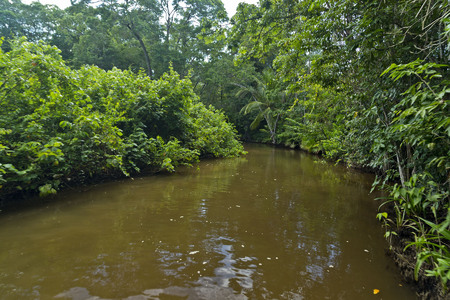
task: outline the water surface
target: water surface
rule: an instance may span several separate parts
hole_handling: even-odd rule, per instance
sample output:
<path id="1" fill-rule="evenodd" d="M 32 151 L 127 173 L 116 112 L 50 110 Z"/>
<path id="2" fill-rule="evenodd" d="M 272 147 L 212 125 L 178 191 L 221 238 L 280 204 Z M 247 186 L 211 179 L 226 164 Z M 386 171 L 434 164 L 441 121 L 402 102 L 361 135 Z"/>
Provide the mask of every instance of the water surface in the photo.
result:
<path id="1" fill-rule="evenodd" d="M 62 193 L 50 204 L 18 211 L 0 213 L 0 299 L 370 299 L 416 299 L 412 290 L 402 283 L 397 270 L 385 253 L 387 245 L 375 216 L 377 204 L 369 193 L 373 176 L 339 166 L 333 166 L 298 151 L 272 148 L 258 145 L 247 145 L 248 156 L 242 158 L 204 161 L 196 167 L 182 170 L 178 174 L 153 176 L 125 180 Z M 374 288 L 381 291 L 373 296 Z"/>

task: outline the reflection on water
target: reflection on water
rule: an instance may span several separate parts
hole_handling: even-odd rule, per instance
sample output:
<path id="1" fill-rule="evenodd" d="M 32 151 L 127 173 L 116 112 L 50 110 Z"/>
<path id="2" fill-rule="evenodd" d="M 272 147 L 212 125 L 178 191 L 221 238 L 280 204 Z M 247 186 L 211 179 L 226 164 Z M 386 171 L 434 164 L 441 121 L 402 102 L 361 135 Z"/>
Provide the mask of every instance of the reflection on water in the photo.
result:
<path id="1" fill-rule="evenodd" d="M 386 245 L 375 216 L 377 204 L 369 193 L 372 176 L 325 163 L 297 151 L 249 145 L 246 158 L 204 161 L 197 168 L 185 169 L 175 175 L 146 177 L 94 186 L 83 191 L 62 193 L 54 203 L 14 212 L 1 212 L 0 217 L 0 299 L 305 299 L 415 299 L 414 293 L 400 281 L 395 268 L 383 253 Z M 373 295 L 373 289 L 380 289 L 380 295 Z"/>

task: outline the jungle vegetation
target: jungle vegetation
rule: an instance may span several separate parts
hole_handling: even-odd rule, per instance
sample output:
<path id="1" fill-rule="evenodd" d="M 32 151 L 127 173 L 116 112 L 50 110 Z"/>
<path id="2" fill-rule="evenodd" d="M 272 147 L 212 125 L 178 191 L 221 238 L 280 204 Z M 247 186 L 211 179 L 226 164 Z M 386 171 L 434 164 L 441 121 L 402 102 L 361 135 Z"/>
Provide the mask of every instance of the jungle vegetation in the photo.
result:
<path id="1" fill-rule="evenodd" d="M 385 189 L 388 195 L 377 216 L 385 226 L 387 239 L 401 241 L 405 250 L 416 252 L 415 278 L 426 276 L 438 278 L 444 293 L 448 289 L 450 274 L 450 209 L 449 205 L 450 167 L 450 6 L 448 0 L 376 0 L 361 1 L 339 0 L 260 0 L 258 5 L 240 4 L 235 15 L 228 19 L 221 0 L 104 0 L 100 1 L 76 0 L 65 10 L 36 3 L 26 5 L 17 0 L 0 0 L 0 32 L 4 40 L 0 57 L 0 193 L 7 194 L 20 189 L 36 189 L 44 194 L 54 192 L 61 183 L 71 178 L 84 180 L 94 175 L 117 173 L 128 175 L 146 168 L 173 170 L 178 164 L 189 164 L 203 155 L 232 156 L 243 152 L 233 128 L 227 121 L 232 122 L 242 139 L 300 148 L 349 165 L 370 169 L 378 174 L 374 187 Z"/>

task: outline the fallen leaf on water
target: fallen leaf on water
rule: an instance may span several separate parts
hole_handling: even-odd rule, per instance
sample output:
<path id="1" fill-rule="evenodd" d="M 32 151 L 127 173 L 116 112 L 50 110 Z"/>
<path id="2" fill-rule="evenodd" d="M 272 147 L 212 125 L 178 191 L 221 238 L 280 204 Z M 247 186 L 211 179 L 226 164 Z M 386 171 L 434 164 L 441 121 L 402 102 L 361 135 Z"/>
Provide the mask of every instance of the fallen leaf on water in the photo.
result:
<path id="1" fill-rule="evenodd" d="M 374 288 L 373 293 L 374 295 L 378 294 L 380 291 L 381 290 L 375 289 Z"/>

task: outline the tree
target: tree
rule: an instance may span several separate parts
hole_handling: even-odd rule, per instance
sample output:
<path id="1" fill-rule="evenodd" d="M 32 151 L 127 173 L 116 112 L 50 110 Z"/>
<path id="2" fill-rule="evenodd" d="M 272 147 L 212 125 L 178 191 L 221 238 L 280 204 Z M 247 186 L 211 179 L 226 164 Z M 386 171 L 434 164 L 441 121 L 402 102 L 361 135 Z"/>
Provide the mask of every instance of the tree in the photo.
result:
<path id="1" fill-rule="evenodd" d="M 380 215 L 389 224 L 389 220 L 401 219 L 415 229 L 410 244 L 418 248 L 417 272 L 426 260 L 432 267 L 426 272 L 430 275 L 439 277 L 444 285 L 447 283 L 449 254 L 448 227 L 448 172 L 446 158 L 449 152 L 448 135 L 444 133 L 449 121 L 448 101 L 449 53 L 449 22 L 450 8 L 447 1 L 436 0 L 418 1 L 331 1 L 311 0 L 307 1 L 262 1 L 259 6 L 241 6 L 233 21 L 232 33 L 235 40 L 233 45 L 239 50 L 238 61 L 256 59 L 267 60 L 274 55 L 273 66 L 281 80 L 287 83 L 289 91 L 297 97 L 296 103 L 286 113 L 288 120 L 279 138 L 304 144 L 320 146 L 328 156 L 345 160 L 351 164 L 367 166 L 383 174 L 383 180 L 399 180 L 399 185 L 388 190 L 397 215 L 390 219 L 385 215 Z M 406 229 L 400 225 L 387 232 L 388 236 Z M 384 73 L 392 76 L 379 76 Z M 256 101 L 253 106 L 260 107 Z"/>
<path id="2" fill-rule="evenodd" d="M 250 95 L 251 101 L 241 109 L 241 113 L 248 114 L 254 111 L 258 111 L 256 117 L 250 125 L 250 129 L 257 129 L 263 119 L 265 120 L 270 136 L 271 142 L 276 145 L 277 126 L 284 111 L 283 106 L 286 107 L 287 99 L 286 93 L 282 86 L 276 78 L 271 70 L 267 69 L 262 74 L 261 79 L 254 77 L 254 86 L 239 86 L 241 87 L 237 94 L 238 97 L 244 97 Z"/>

